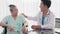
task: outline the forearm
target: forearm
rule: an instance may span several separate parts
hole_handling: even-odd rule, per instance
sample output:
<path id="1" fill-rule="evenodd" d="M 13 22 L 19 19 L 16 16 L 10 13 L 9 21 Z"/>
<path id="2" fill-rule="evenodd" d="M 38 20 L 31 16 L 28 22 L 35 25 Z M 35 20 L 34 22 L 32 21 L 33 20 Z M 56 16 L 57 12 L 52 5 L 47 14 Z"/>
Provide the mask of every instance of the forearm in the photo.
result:
<path id="1" fill-rule="evenodd" d="M 27 17 L 27 19 L 36 21 L 37 19 L 37 17 Z"/>
<path id="2" fill-rule="evenodd" d="M 8 27 L 8 24 L 2 23 L 1 21 L 0 26 Z"/>
<path id="3" fill-rule="evenodd" d="M 45 25 L 42 25 L 41 28 L 44 29 L 54 29 L 55 25 L 54 27 L 54 24 L 49 24 Z"/>
<path id="4" fill-rule="evenodd" d="M 22 33 L 26 34 L 25 33 L 27 32 L 26 26 L 23 26 L 22 29 Z"/>
<path id="5" fill-rule="evenodd" d="M 28 24 L 26 20 L 22 28 L 22 32 L 25 34 L 27 32 L 27 28 Z"/>
<path id="6" fill-rule="evenodd" d="M 31 28 L 36 30 L 40 30 L 41 28 L 41 26 L 39 25 L 32 25 Z"/>

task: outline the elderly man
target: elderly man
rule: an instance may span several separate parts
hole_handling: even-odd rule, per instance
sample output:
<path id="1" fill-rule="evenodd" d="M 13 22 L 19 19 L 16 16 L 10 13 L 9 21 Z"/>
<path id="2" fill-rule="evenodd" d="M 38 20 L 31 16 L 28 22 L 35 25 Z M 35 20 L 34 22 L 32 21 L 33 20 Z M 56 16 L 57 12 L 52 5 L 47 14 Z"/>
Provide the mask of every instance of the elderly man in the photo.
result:
<path id="1" fill-rule="evenodd" d="M 26 32 L 26 28 L 25 30 L 26 26 L 25 23 L 26 25 L 26 21 L 22 15 L 19 15 L 18 17 L 18 10 L 16 6 L 14 5 L 9 5 L 10 9 L 11 15 L 7 16 L 0 22 L 0 26 L 4 26 L 7 27 L 7 34 L 21 34 Z M 6 23 L 7 23 L 7 24 L 6 25 Z M 23 24 L 24 24 L 24 25 L 23 26 Z"/>

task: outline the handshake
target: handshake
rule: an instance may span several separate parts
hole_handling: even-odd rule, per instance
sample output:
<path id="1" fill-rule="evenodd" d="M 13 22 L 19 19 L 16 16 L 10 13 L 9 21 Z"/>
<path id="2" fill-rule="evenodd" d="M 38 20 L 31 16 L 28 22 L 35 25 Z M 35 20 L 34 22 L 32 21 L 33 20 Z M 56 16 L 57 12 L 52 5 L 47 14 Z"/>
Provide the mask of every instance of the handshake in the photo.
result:
<path id="1" fill-rule="evenodd" d="M 37 30 L 41 29 L 41 26 L 39 25 L 32 25 L 31 28 L 35 30 Z M 26 18 L 28 18 L 28 16 L 26 16 L 23 12 L 22 15 Z M 23 31 L 27 32 L 24 30 L 23 30 Z M 23 29 L 25 29 L 24 27 Z"/>
<path id="2" fill-rule="evenodd" d="M 31 28 L 35 30 L 40 30 L 41 26 L 37 25 L 32 25 Z M 22 31 L 24 34 L 28 32 L 27 31 L 25 27 L 22 27 Z"/>

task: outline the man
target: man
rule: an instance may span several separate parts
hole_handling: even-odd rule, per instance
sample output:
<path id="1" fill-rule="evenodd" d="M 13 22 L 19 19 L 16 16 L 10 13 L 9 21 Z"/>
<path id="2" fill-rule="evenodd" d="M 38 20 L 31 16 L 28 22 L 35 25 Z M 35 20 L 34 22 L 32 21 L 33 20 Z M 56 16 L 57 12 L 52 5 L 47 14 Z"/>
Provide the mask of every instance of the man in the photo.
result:
<path id="1" fill-rule="evenodd" d="M 31 20 L 38 21 L 38 25 L 32 25 L 31 28 L 36 30 L 43 29 L 54 29 L 55 25 L 55 20 L 54 15 L 49 9 L 51 5 L 51 1 L 49 0 L 41 0 L 40 9 L 41 7 L 41 12 L 39 12 L 39 14 L 35 17 L 31 17 L 25 15 L 26 14 L 21 14 L 23 15 L 28 19 Z"/>
<path id="2" fill-rule="evenodd" d="M 4 26 L 7 27 L 7 34 L 22 34 L 22 32 L 25 33 L 26 31 L 26 24 L 25 26 L 26 22 L 23 16 L 22 15 L 18 16 L 18 10 L 16 6 L 14 5 L 9 5 L 10 9 L 11 15 L 7 16 L 0 22 L 0 26 Z M 7 23 L 7 24 L 6 25 L 6 23 Z M 23 24 L 24 24 L 24 25 L 23 26 Z M 25 28 L 25 29 L 24 30 L 24 28 Z"/>

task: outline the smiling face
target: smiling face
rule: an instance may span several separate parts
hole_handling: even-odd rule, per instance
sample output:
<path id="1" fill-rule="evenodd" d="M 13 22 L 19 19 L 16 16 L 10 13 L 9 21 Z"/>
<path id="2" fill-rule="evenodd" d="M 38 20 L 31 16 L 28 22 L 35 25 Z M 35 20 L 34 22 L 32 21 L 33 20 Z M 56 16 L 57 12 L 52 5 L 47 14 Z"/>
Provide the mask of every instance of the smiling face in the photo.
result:
<path id="1" fill-rule="evenodd" d="M 46 7 L 43 3 L 42 0 L 40 5 L 41 11 L 44 11 Z"/>
<path id="2" fill-rule="evenodd" d="M 18 13 L 18 9 L 15 7 L 14 7 L 10 9 L 12 15 L 16 16 Z"/>
<path id="3" fill-rule="evenodd" d="M 51 0 L 41 0 L 41 4 L 40 5 L 41 11 L 44 11 L 50 8 L 51 4 Z"/>

